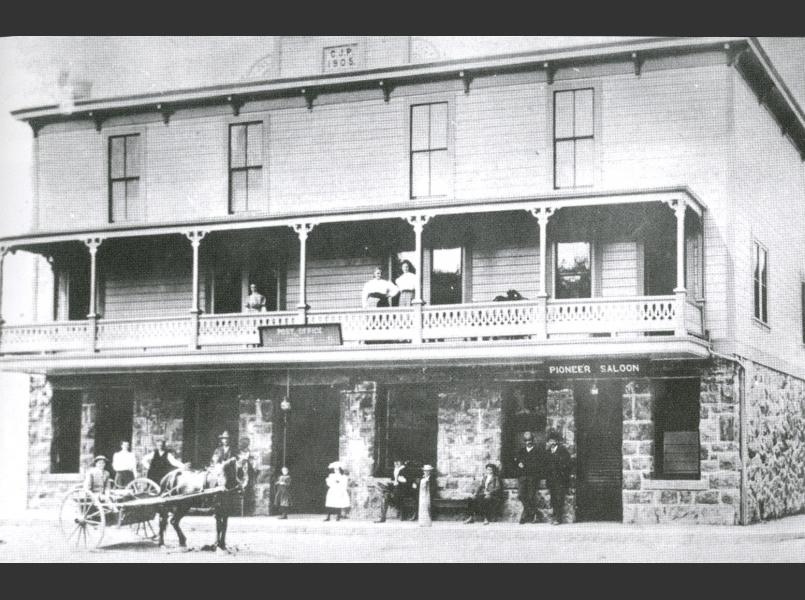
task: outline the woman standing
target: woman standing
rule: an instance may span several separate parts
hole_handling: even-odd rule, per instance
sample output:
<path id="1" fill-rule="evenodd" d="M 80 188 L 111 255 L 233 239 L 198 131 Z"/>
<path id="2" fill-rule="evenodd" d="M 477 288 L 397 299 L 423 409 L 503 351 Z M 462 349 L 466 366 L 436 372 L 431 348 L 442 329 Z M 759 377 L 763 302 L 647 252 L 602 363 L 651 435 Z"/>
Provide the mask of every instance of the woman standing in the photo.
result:
<path id="1" fill-rule="evenodd" d="M 348 479 L 344 472 L 342 464 L 336 460 L 328 466 L 330 473 L 326 479 L 326 484 L 328 488 L 325 503 L 327 514 L 325 521 L 329 521 L 332 514 L 336 516 L 336 521 L 340 521 L 342 514 L 342 510 L 350 507 L 350 503 L 348 489 Z"/>
<path id="2" fill-rule="evenodd" d="M 291 486 L 291 477 L 288 468 L 283 466 L 281 470 L 281 474 L 276 482 L 275 504 L 280 510 L 281 514 L 280 519 L 287 519 L 288 513 L 292 503 L 290 490 Z"/>
<path id="3" fill-rule="evenodd" d="M 431 465 L 424 465 L 422 468 L 422 477 L 420 481 L 418 514 L 419 526 L 424 527 L 429 527 L 432 525 L 431 512 L 431 500 L 436 484 L 432 476 L 433 468 Z"/>
<path id="4" fill-rule="evenodd" d="M 402 274 L 396 279 L 395 284 L 400 289 L 399 300 L 399 306 L 411 306 L 413 300 L 416 296 L 416 290 L 418 285 L 418 281 L 414 271 L 413 265 L 407 260 L 403 260 L 401 264 Z"/>

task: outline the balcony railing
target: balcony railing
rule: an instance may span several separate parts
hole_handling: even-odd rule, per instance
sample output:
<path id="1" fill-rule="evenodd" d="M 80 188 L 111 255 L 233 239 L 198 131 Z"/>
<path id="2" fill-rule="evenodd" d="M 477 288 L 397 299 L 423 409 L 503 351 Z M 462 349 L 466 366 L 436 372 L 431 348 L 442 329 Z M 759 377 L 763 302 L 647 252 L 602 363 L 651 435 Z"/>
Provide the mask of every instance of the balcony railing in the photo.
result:
<path id="1" fill-rule="evenodd" d="M 259 327 L 276 325 L 340 323 L 344 345 L 378 342 L 421 342 L 431 344 L 452 340 L 485 342 L 513 338 L 538 340 L 555 338 L 657 334 L 657 333 L 703 335 L 702 307 L 681 296 L 634 297 L 480 303 L 417 307 L 326 310 L 303 313 L 289 311 L 262 313 L 201 315 L 196 326 L 195 318 L 179 316 L 140 319 L 98 320 L 96 327 L 91 320 L 4 326 L 0 332 L 0 354 L 51 353 L 74 351 L 148 350 L 190 346 L 194 348 L 250 347 L 260 344 Z"/>

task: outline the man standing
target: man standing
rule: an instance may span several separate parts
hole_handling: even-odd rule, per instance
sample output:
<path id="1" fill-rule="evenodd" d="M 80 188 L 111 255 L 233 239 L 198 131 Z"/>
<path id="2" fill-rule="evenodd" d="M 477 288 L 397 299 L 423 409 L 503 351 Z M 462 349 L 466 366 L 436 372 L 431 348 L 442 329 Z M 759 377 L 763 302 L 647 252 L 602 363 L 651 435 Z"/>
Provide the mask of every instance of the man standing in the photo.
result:
<path id="1" fill-rule="evenodd" d="M 394 462 L 394 468 L 391 483 L 380 484 L 382 494 L 381 501 L 381 516 L 375 523 L 385 523 L 387 511 L 389 505 L 397 508 L 400 520 L 405 520 L 405 505 L 407 501 L 414 500 L 413 516 L 408 520 L 416 520 L 417 516 L 416 490 L 418 486 L 417 482 L 418 474 L 413 464 L 409 461 L 404 463 L 397 458 Z"/>
<path id="2" fill-rule="evenodd" d="M 537 502 L 538 486 L 541 475 L 542 465 L 542 456 L 534 441 L 534 435 L 530 432 L 524 432 L 523 437 L 525 447 L 520 449 L 515 458 L 515 471 L 518 476 L 518 496 L 523 506 L 523 511 L 519 523 L 537 522 Z"/>
<path id="3" fill-rule="evenodd" d="M 552 510 L 552 524 L 557 525 L 563 522 L 565 499 L 570 482 L 571 460 L 570 454 L 562 442 L 561 435 L 555 431 L 551 431 L 546 442 L 546 457 L 545 461 L 546 483 L 549 490 Z"/>
<path id="4" fill-rule="evenodd" d="M 215 450 L 211 458 L 210 465 L 216 465 L 222 463 L 231 458 L 235 455 L 233 450 L 229 442 L 229 435 L 227 431 L 223 431 L 218 437 L 219 441 L 219 445 Z"/>
<path id="5" fill-rule="evenodd" d="M 119 488 L 125 487 L 129 483 L 135 478 L 136 462 L 136 457 L 130 450 L 130 445 L 128 441 L 121 441 L 121 449 L 113 455 L 112 467 L 115 472 L 115 485 Z"/>
<path id="6" fill-rule="evenodd" d="M 373 279 L 370 280 L 364 285 L 362 293 L 362 303 L 364 308 L 377 307 L 387 307 L 391 306 L 391 300 L 399 294 L 399 288 L 391 282 L 383 279 L 381 266 L 374 269 Z"/>
<path id="7" fill-rule="evenodd" d="M 175 458 L 171 449 L 167 448 L 166 443 L 164 439 L 159 439 L 157 448 L 151 453 L 144 458 L 142 464 L 147 470 L 147 478 L 159 484 L 165 475 L 176 468 L 185 468 L 186 466 Z"/>

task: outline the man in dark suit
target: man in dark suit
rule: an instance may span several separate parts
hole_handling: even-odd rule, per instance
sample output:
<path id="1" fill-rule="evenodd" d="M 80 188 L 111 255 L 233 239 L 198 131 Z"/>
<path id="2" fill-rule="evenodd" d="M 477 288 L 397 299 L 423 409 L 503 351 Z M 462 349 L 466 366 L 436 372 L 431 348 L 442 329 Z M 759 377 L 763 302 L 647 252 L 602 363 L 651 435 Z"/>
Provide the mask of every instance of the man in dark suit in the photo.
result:
<path id="1" fill-rule="evenodd" d="M 147 478 L 159 484 L 164 476 L 171 471 L 177 468 L 185 468 L 189 465 L 185 465 L 175 458 L 171 449 L 167 447 L 164 439 L 159 439 L 157 448 L 143 459 L 143 465 L 147 470 Z"/>
<path id="2" fill-rule="evenodd" d="M 400 520 L 405 520 L 405 513 L 406 503 L 413 501 L 414 506 L 413 514 L 408 520 L 416 520 L 418 511 L 417 493 L 418 489 L 418 480 L 421 476 L 419 469 L 410 460 L 404 463 L 400 460 L 395 460 L 391 483 L 379 483 L 381 494 L 381 516 L 375 523 L 385 523 L 387 511 L 389 505 L 397 508 Z"/>
<path id="3" fill-rule="evenodd" d="M 550 495 L 550 501 L 553 513 L 551 523 L 557 525 L 563 522 L 565 499 L 570 484 L 571 458 L 569 452 L 562 443 L 561 435 L 555 431 L 551 431 L 546 442 L 545 465 L 545 476 Z"/>
<path id="4" fill-rule="evenodd" d="M 524 447 L 520 449 L 515 458 L 515 471 L 518 477 L 518 497 L 523 506 L 523 511 L 519 523 L 537 522 L 537 498 L 539 481 L 542 477 L 543 459 L 543 452 L 536 446 L 533 433 L 527 432 L 523 433 Z"/>

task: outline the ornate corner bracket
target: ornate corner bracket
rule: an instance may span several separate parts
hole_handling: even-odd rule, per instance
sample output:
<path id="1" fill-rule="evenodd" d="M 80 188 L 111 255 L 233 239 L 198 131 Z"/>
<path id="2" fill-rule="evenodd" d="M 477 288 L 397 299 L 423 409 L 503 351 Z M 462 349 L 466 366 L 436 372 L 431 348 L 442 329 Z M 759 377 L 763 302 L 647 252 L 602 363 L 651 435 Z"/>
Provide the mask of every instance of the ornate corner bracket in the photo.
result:
<path id="1" fill-rule="evenodd" d="M 103 238 L 97 237 L 86 238 L 82 240 L 84 244 L 88 247 L 90 254 L 96 254 L 98 249 L 103 242 Z"/>
<path id="2" fill-rule="evenodd" d="M 635 76 L 640 77 L 644 60 L 644 59 L 640 54 L 636 52 L 631 52 L 631 58 L 633 65 L 634 72 Z"/>
<path id="3" fill-rule="evenodd" d="M 238 117 L 240 114 L 241 109 L 245 103 L 245 101 L 243 98 L 235 96 L 228 96 L 227 101 L 230 105 L 232 110 L 233 116 Z"/>
<path id="4" fill-rule="evenodd" d="M 538 221 L 540 225 L 547 225 L 550 218 L 558 209 L 557 207 L 548 205 L 549 206 L 540 206 L 529 209 L 529 211 Z"/>
<path id="5" fill-rule="evenodd" d="M 546 80 L 548 85 L 552 85 L 554 83 L 554 79 L 556 71 L 556 66 L 551 63 L 547 61 L 543 63 L 543 68 L 545 72 L 546 76 Z"/>
<path id="6" fill-rule="evenodd" d="M 474 77 L 470 72 L 466 71 L 460 71 L 459 76 L 462 81 L 465 94 L 469 94 L 471 83 Z"/>
<path id="7" fill-rule="evenodd" d="M 305 88 L 301 88 L 301 93 L 304 97 L 308 110 L 312 110 L 314 101 L 319 94 L 314 90 Z"/>
<path id="8" fill-rule="evenodd" d="M 198 247 L 200 244 L 202 239 L 207 235 L 208 231 L 202 230 L 191 230 L 183 232 L 185 237 L 189 240 L 194 247 Z"/>
<path id="9" fill-rule="evenodd" d="M 161 113 L 163 122 L 166 125 L 168 125 L 171 117 L 175 112 L 176 110 L 167 105 L 160 103 L 156 105 L 156 109 Z"/>
<path id="10" fill-rule="evenodd" d="M 303 222 L 295 223 L 291 225 L 292 229 L 296 232 L 300 240 L 301 241 L 305 241 L 312 230 L 317 224 L 316 222 L 309 222 Z"/>
<path id="11" fill-rule="evenodd" d="M 97 132 L 101 132 L 103 123 L 105 119 L 104 116 L 94 111 L 89 111 L 88 115 L 93 121 Z"/>
<path id="12" fill-rule="evenodd" d="M 423 231 L 425 225 L 430 221 L 433 216 L 432 214 L 424 213 L 417 214 L 403 217 L 401 217 L 413 227 L 415 232 L 420 233 Z"/>
<path id="13" fill-rule="evenodd" d="M 393 83 L 385 80 L 380 80 L 378 83 L 382 91 L 384 100 L 387 104 L 390 99 L 390 95 L 394 88 L 395 87 Z"/>

